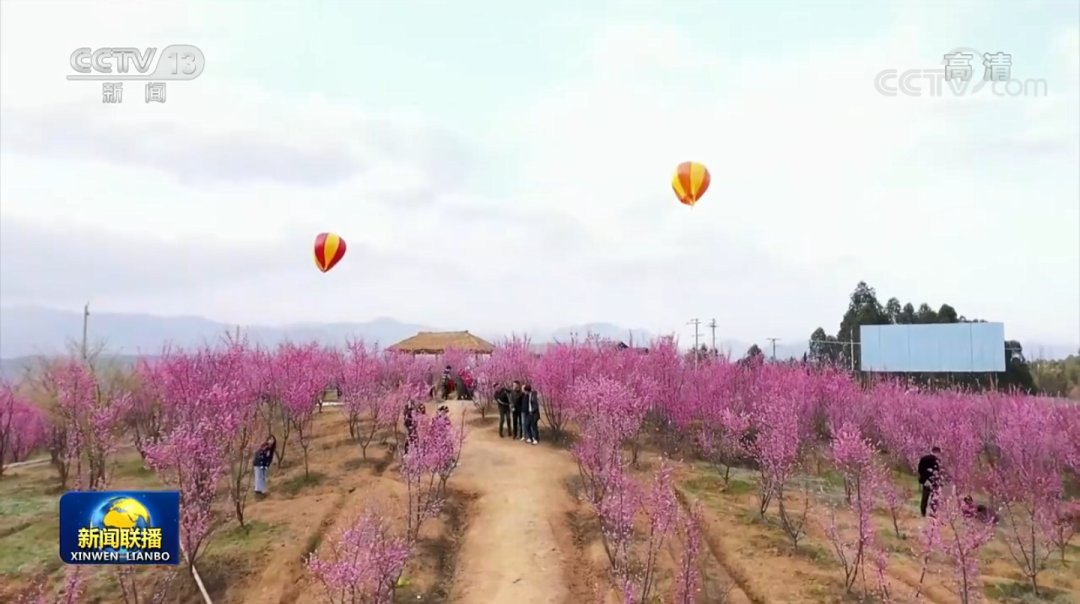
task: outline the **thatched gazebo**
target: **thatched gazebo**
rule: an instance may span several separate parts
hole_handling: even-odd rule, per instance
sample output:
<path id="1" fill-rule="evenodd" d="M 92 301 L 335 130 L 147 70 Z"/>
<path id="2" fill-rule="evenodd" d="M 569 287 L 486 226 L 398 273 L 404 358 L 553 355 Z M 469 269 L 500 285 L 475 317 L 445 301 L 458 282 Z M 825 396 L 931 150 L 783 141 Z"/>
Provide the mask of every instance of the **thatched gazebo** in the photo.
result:
<path id="1" fill-rule="evenodd" d="M 492 344 L 466 331 L 440 332 L 420 332 L 387 348 L 392 351 L 414 354 L 442 354 L 448 349 L 454 349 L 477 354 L 491 354 L 494 348 Z"/>

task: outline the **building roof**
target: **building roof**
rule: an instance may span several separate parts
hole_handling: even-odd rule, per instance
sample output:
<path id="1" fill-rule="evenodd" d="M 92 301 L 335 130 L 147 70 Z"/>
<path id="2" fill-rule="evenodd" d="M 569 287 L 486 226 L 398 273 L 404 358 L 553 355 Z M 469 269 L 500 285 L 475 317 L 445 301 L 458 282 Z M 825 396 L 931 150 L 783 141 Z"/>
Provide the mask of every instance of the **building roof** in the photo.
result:
<path id="1" fill-rule="evenodd" d="M 490 354 L 494 348 L 492 344 L 470 333 L 467 331 L 440 332 L 420 332 L 389 347 L 389 350 L 417 354 L 440 354 L 449 349 L 462 350 L 468 352 Z"/>

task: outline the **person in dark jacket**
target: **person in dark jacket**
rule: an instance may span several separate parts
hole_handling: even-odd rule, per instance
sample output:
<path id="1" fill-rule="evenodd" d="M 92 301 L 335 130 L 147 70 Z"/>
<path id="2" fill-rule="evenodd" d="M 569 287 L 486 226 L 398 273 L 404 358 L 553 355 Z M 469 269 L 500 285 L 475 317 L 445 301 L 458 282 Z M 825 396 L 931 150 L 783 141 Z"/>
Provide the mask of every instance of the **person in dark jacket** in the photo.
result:
<path id="1" fill-rule="evenodd" d="M 440 380 L 439 399 L 444 401 L 447 400 L 452 387 L 451 383 L 453 379 L 452 374 L 452 368 L 450 365 L 446 365 Z"/>
<path id="2" fill-rule="evenodd" d="M 501 383 L 496 390 L 493 397 L 497 405 L 499 416 L 499 434 L 500 438 L 504 438 L 504 423 L 506 428 L 506 432 L 512 435 L 511 407 L 510 406 L 510 389 Z"/>
<path id="3" fill-rule="evenodd" d="M 276 452 L 276 438 L 271 434 L 257 450 L 255 454 L 253 462 L 254 470 L 254 489 L 257 497 L 261 497 L 266 495 L 267 487 L 267 473 Z"/>
<path id="4" fill-rule="evenodd" d="M 522 386 L 520 381 L 514 380 L 511 391 L 509 394 L 510 408 L 512 415 L 512 429 L 511 438 L 524 441 L 524 432 L 522 420 L 523 396 Z"/>
<path id="5" fill-rule="evenodd" d="M 925 518 L 929 506 L 931 514 L 936 506 L 932 501 L 941 484 L 941 470 L 938 456 L 941 452 L 940 447 L 934 446 L 930 453 L 920 459 L 918 465 L 918 479 L 922 490 L 920 506 L 921 515 Z"/>
<path id="6" fill-rule="evenodd" d="M 534 445 L 538 444 L 539 433 L 538 432 L 538 425 L 540 413 L 538 393 L 532 388 L 531 384 L 524 385 L 524 395 L 523 408 L 525 428 L 526 441 Z"/>

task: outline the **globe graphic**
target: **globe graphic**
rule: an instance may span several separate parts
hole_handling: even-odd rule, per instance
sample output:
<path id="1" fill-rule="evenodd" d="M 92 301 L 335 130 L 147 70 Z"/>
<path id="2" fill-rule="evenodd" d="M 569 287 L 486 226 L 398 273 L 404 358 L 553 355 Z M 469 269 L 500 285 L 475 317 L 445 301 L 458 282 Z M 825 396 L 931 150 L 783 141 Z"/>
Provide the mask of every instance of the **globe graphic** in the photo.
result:
<path id="1" fill-rule="evenodd" d="M 148 528 L 152 526 L 151 516 L 145 506 L 136 499 L 129 497 L 119 496 L 108 500 L 97 508 L 91 518 L 91 527 L 102 529 L 109 528 L 113 529 Z M 114 551 L 125 552 L 126 548 L 107 548 L 108 551 Z"/>

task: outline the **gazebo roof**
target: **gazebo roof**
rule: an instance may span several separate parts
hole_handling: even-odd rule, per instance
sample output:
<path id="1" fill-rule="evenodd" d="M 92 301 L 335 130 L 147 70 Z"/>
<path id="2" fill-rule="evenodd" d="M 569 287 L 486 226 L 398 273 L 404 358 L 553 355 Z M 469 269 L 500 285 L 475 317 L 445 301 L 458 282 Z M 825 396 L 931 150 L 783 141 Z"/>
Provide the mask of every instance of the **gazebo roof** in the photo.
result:
<path id="1" fill-rule="evenodd" d="M 436 332 L 420 332 L 389 347 L 388 350 L 418 354 L 440 354 L 449 349 L 455 349 L 475 353 L 490 354 L 494 348 L 492 344 L 470 333 L 467 331 Z"/>

